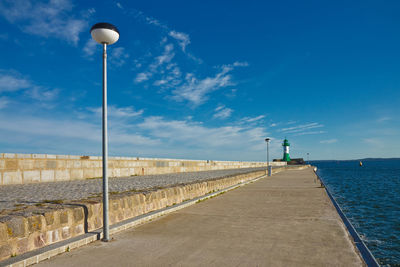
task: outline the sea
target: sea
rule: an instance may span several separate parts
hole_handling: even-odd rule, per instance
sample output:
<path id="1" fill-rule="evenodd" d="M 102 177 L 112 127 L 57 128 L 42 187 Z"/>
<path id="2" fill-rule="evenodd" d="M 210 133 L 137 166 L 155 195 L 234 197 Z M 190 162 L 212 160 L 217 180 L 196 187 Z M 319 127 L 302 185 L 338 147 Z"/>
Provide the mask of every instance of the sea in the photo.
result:
<path id="1" fill-rule="evenodd" d="M 309 163 L 317 167 L 317 173 L 323 180 L 343 211 L 355 228 L 364 242 L 377 260 L 383 266 L 400 266 L 400 159 L 385 160 L 362 160 L 362 166 L 360 166 L 359 161 L 313 161 Z"/>

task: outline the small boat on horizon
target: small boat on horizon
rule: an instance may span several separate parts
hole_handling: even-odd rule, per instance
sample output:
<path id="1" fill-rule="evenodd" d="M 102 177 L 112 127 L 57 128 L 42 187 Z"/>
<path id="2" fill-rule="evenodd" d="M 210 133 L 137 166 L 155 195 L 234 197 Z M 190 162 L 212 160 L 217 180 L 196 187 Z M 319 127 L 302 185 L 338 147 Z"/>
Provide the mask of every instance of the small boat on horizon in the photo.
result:
<path id="1" fill-rule="evenodd" d="M 359 161 L 359 166 L 361 167 L 363 165 L 362 161 Z"/>

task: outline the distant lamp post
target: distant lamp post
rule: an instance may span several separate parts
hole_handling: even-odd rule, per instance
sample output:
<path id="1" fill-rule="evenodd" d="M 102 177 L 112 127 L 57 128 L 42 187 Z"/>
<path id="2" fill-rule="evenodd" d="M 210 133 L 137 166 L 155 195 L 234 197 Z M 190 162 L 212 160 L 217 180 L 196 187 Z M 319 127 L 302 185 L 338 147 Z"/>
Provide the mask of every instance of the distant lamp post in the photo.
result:
<path id="1" fill-rule="evenodd" d="M 309 153 L 307 153 L 307 164 L 309 164 Z"/>
<path id="2" fill-rule="evenodd" d="M 266 138 L 265 140 L 267 145 L 267 170 L 268 176 L 271 176 L 272 174 L 272 166 L 270 166 L 269 161 L 269 141 L 271 140 L 270 138 Z"/>
<path id="3" fill-rule="evenodd" d="M 113 25 L 108 23 L 98 23 L 91 27 L 90 33 L 93 39 L 97 42 L 103 45 L 103 95 L 102 118 L 102 151 L 103 173 L 103 237 L 102 241 L 109 241 L 109 222 L 108 209 L 109 205 L 108 200 L 108 178 L 107 174 L 108 152 L 108 146 L 107 123 L 107 55 L 106 51 L 107 49 L 107 45 L 111 45 L 118 41 L 119 37 L 119 32 L 117 28 Z"/>

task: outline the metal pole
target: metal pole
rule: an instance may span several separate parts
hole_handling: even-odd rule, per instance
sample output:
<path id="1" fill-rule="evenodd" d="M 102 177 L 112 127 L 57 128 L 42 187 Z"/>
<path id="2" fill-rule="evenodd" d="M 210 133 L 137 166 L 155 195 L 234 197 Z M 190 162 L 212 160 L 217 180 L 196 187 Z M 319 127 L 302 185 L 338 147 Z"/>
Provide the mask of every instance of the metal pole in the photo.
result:
<path id="1" fill-rule="evenodd" d="M 103 171 L 103 238 L 102 240 L 106 242 L 109 241 L 109 220 L 108 211 L 109 207 L 108 194 L 108 178 L 107 174 L 108 160 L 108 146 L 107 123 L 107 51 L 106 53 L 107 48 L 107 44 L 103 42 L 103 98 L 102 121 L 102 149 Z"/>
<path id="2" fill-rule="evenodd" d="M 270 166 L 269 159 L 269 140 L 267 143 L 267 170 L 268 176 L 271 176 L 272 174 L 272 166 Z"/>

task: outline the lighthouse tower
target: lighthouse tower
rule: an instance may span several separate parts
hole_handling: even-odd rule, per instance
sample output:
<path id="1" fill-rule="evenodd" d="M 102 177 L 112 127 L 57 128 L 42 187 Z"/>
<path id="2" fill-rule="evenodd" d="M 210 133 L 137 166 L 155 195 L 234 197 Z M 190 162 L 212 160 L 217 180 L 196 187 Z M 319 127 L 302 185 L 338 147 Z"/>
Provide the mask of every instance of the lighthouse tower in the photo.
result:
<path id="1" fill-rule="evenodd" d="M 289 154 L 289 149 L 290 145 L 287 139 L 285 138 L 283 145 L 282 143 L 283 149 L 283 161 L 289 162 L 290 161 L 291 161 Z"/>

